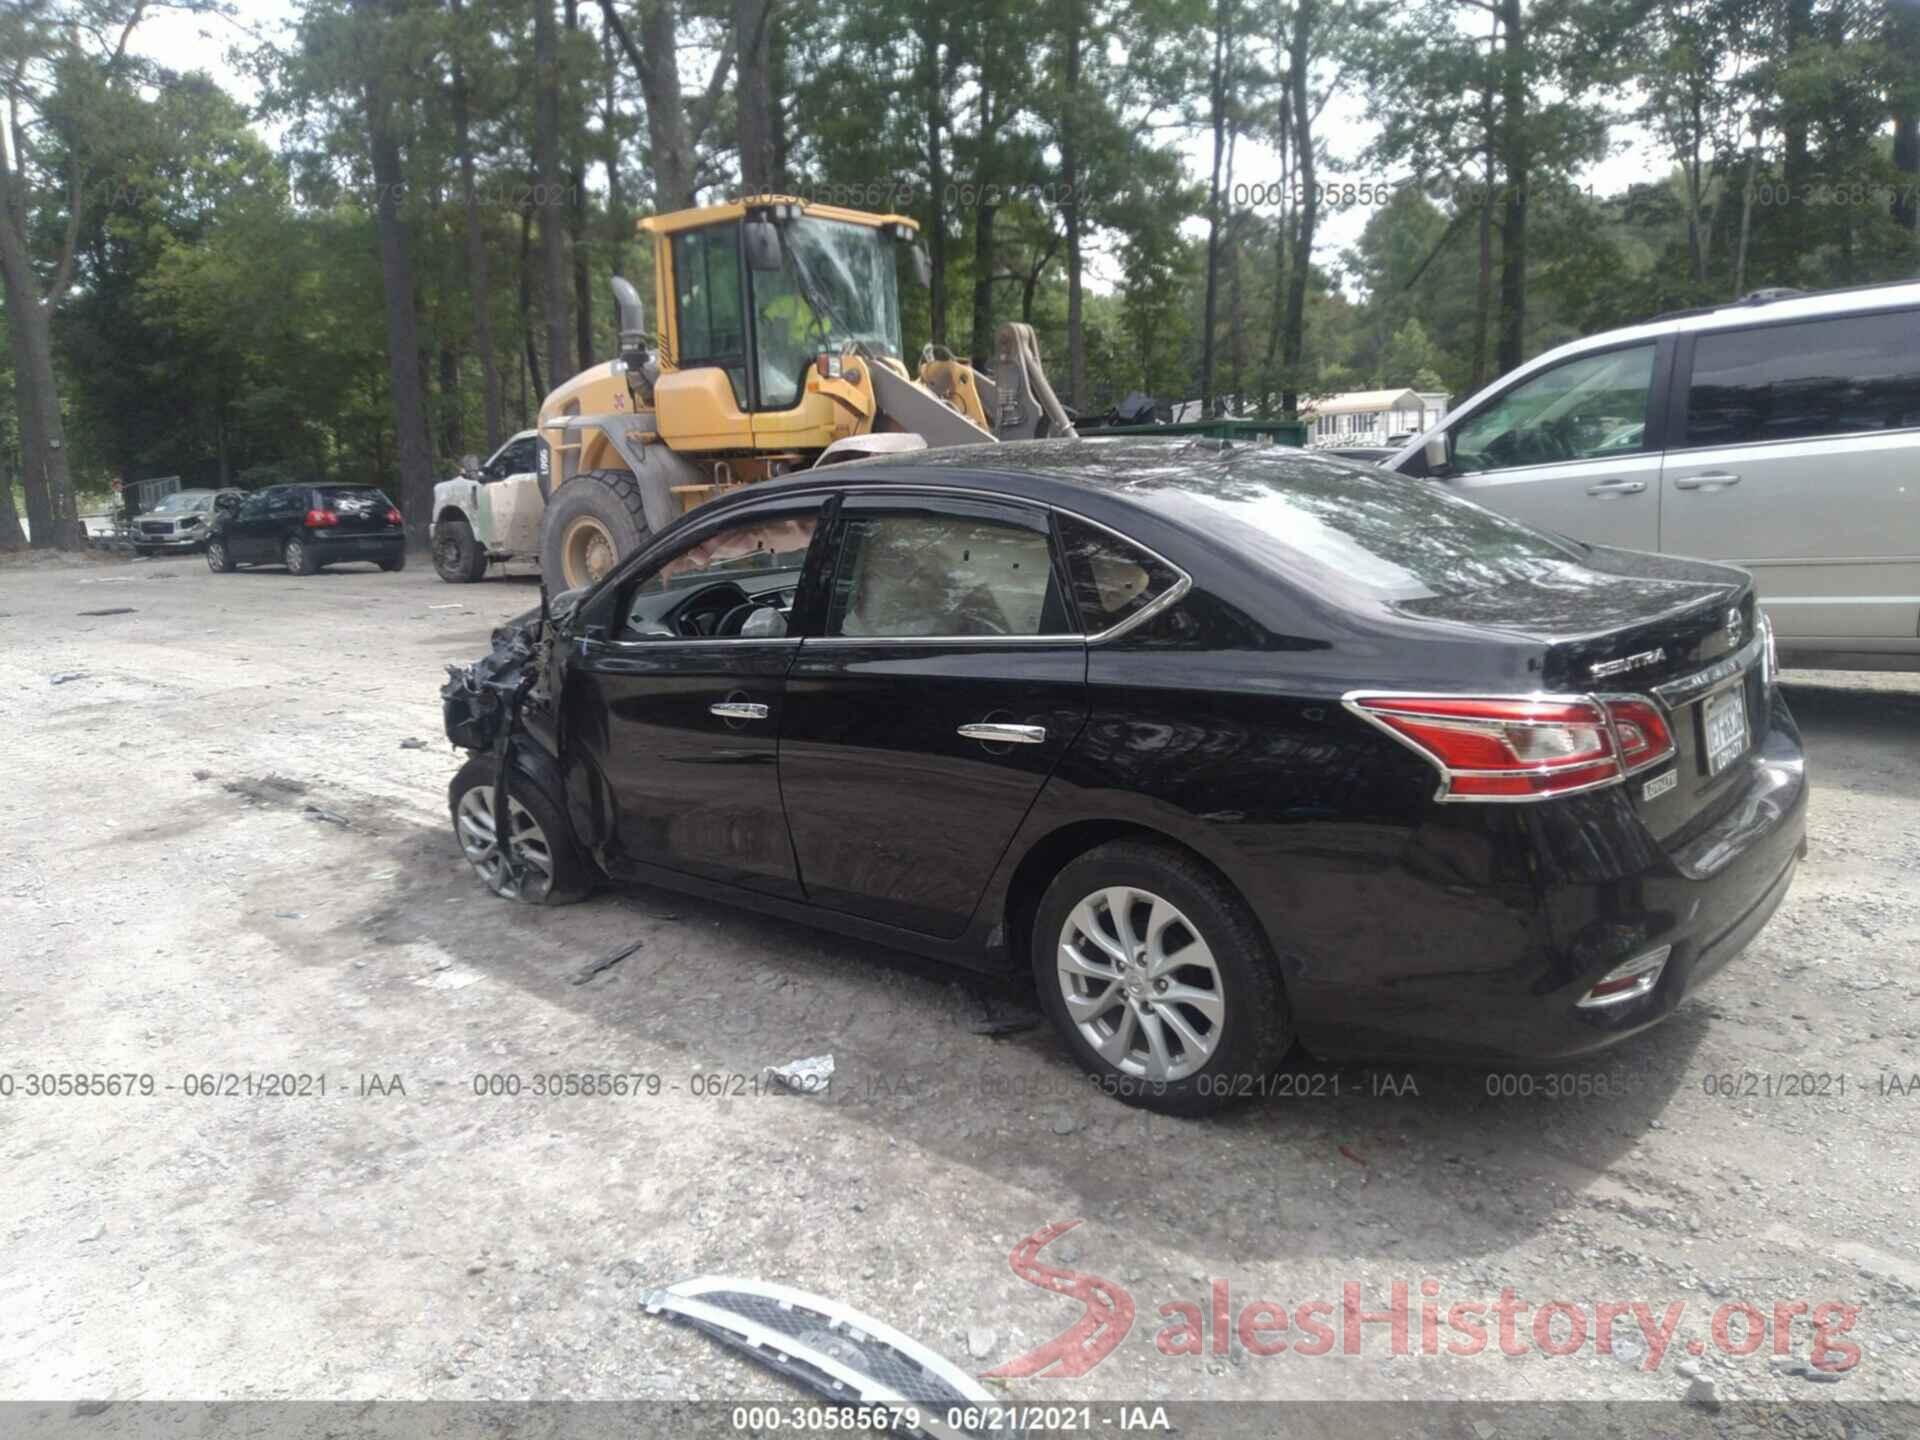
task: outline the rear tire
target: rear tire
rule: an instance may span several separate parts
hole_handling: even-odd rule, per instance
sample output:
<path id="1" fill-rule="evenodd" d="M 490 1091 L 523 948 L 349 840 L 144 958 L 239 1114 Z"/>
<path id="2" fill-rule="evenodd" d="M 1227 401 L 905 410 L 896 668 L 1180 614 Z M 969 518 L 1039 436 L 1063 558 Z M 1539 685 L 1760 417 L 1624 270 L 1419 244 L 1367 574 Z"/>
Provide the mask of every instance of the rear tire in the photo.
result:
<path id="1" fill-rule="evenodd" d="M 449 583 L 471 583 L 479 581 L 486 573 L 488 562 L 486 550 L 478 542 L 469 523 L 463 519 L 443 522 L 435 528 L 432 551 L 435 568 L 441 579 Z"/>
<path id="2" fill-rule="evenodd" d="M 315 575 L 319 568 L 318 557 L 311 546 L 299 536 L 288 537 L 283 546 L 283 559 L 289 573 L 305 576 Z"/>
<path id="3" fill-rule="evenodd" d="M 462 852 L 487 887 L 503 897 L 531 904 L 557 905 L 578 902 L 593 889 L 593 875 L 576 844 L 562 805 L 522 768 L 515 767 L 510 779 L 508 801 L 514 820 L 512 843 L 525 868 L 519 886 L 508 880 L 501 865 L 493 828 L 493 798 L 498 765 L 494 753 L 474 754 L 456 774 L 448 790 L 451 817 Z"/>
<path id="4" fill-rule="evenodd" d="M 235 565 L 227 549 L 225 541 L 216 537 L 208 540 L 205 551 L 208 568 L 214 573 L 231 573 L 235 569 Z"/>
<path id="5" fill-rule="evenodd" d="M 623 559 L 640 548 L 651 535 L 637 478 L 626 470 L 600 470 L 576 476 L 555 490 L 546 507 L 541 540 L 541 571 L 550 593 L 557 593 L 594 584 Z"/>
<path id="6" fill-rule="evenodd" d="M 1050 884 L 1037 909 L 1030 943 L 1036 982 L 1043 1005 L 1078 1062 L 1106 1091 L 1128 1104 L 1170 1115 L 1197 1117 L 1259 1095 L 1294 1041 L 1290 1017 L 1271 947 L 1245 903 L 1210 869 L 1183 849 L 1155 841 L 1119 841 L 1098 847 L 1067 864 Z"/>
<path id="7" fill-rule="evenodd" d="M 404 570 L 406 563 L 406 555 L 403 548 L 394 558 L 381 560 L 377 562 L 381 571 L 392 572 Z"/>

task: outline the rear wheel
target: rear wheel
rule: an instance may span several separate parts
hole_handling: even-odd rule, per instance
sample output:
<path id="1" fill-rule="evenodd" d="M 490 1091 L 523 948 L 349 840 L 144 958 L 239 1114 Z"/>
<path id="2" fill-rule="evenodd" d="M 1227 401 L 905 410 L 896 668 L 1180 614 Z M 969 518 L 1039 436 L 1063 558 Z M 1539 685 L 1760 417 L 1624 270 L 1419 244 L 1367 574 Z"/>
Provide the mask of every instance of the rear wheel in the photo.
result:
<path id="1" fill-rule="evenodd" d="M 511 873 L 502 856 L 494 806 L 498 759 L 490 753 L 473 756 L 457 773 L 449 788 L 449 803 L 457 839 L 466 858 L 489 889 L 502 896 L 532 904 L 567 904 L 585 897 L 592 887 L 592 875 L 575 845 L 563 809 L 535 780 L 517 768 L 510 778 L 508 799 L 510 851 L 517 861 L 518 875 Z"/>
<path id="2" fill-rule="evenodd" d="M 224 540 L 214 536 L 208 540 L 205 551 L 208 568 L 215 573 L 231 573 L 235 567 Z"/>
<path id="3" fill-rule="evenodd" d="M 318 557 L 311 546 L 300 536 L 293 536 L 286 540 L 283 547 L 283 557 L 287 570 L 291 573 L 304 576 L 311 576 L 319 570 Z"/>
<path id="4" fill-rule="evenodd" d="M 1116 1097 L 1130 1104 L 1174 1115 L 1203 1115 L 1259 1093 L 1293 1041 L 1290 1020 L 1270 946 L 1246 906 L 1212 871 L 1181 849 L 1153 842 L 1121 841 L 1096 848 L 1067 865 L 1050 885 L 1036 913 L 1031 942 L 1036 980 L 1043 1003 L 1080 1064 Z"/>
<path id="5" fill-rule="evenodd" d="M 638 549 L 650 535 L 638 481 L 625 470 L 601 470 L 578 475 L 555 491 L 548 502 L 542 530 L 541 569 L 549 589 L 555 592 L 580 588 L 597 582 L 623 558 Z"/>
<path id="6" fill-rule="evenodd" d="M 442 580 L 452 583 L 473 583 L 483 578 L 489 563 L 485 548 L 479 544 L 469 523 L 463 519 L 444 521 L 436 527 L 433 542 L 433 558 L 436 571 Z"/>
<path id="7" fill-rule="evenodd" d="M 405 550 L 401 549 L 391 558 L 377 561 L 381 570 L 390 572 L 404 570 L 406 562 Z"/>

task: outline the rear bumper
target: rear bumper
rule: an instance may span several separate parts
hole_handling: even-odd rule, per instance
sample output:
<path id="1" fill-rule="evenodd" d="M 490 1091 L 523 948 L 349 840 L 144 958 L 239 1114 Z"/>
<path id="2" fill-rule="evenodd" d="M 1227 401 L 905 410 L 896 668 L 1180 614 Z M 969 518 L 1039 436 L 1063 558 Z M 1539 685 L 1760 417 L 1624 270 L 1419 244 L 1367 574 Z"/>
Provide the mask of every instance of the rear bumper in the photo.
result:
<path id="1" fill-rule="evenodd" d="M 1768 731 L 1745 760 L 1742 781 L 1706 826 L 1669 850 L 1654 844 L 1635 816 L 1622 788 L 1584 796 L 1550 813 L 1544 806 L 1527 827 L 1539 880 L 1532 914 L 1516 918 L 1508 953 L 1478 956 L 1469 964 L 1360 988 L 1295 984 L 1302 1042 L 1320 1055 L 1530 1062 L 1568 1058 L 1603 1049 L 1657 1023 L 1748 947 L 1784 899 L 1805 848 L 1807 786 L 1799 733 L 1776 691 Z M 1647 994 L 1604 1008 L 1581 1008 L 1577 1002 L 1614 966 L 1663 945 L 1671 950 L 1657 984 Z M 1462 925 L 1475 919 L 1463 898 Z"/>
<path id="2" fill-rule="evenodd" d="M 405 545 L 404 533 L 397 531 L 390 534 L 362 535 L 329 534 L 322 530 L 308 532 L 307 540 L 321 564 L 359 560 L 370 561 L 391 560 L 403 552 Z"/>

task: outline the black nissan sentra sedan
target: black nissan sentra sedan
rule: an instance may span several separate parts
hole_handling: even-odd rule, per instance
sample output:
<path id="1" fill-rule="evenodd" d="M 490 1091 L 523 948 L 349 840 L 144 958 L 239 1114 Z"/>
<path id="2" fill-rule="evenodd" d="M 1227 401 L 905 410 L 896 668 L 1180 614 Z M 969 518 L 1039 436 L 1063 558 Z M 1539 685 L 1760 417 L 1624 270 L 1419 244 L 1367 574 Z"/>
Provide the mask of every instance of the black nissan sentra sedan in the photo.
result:
<path id="1" fill-rule="evenodd" d="M 1491 513 L 1424 481 L 1289 449 L 1113 439 L 959 448 L 850 464 L 750 487 L 686 515 L 600 582 L 499 630 L 492 655 L 454 674 L 444 693 L 450 738 L 475 752 L 449 788 L 463 852 L 496 891 L 530 901 L 574 900 L 604 880 L 660 883 L 986 970 L 1029 969 L 1075 1060 L 1122 1099 L 1191 1114 L 1255 1092 L 1296 1039 L 1316 1055 L 1536 1060 L 1593 1050 L 1657 1021 L 1750 942 L 1781 901 L 1803 849 L 1806 789 L 1799 733 L 1775 685 L 1770 629 L 1741 570 L 1574 543 Z"/>

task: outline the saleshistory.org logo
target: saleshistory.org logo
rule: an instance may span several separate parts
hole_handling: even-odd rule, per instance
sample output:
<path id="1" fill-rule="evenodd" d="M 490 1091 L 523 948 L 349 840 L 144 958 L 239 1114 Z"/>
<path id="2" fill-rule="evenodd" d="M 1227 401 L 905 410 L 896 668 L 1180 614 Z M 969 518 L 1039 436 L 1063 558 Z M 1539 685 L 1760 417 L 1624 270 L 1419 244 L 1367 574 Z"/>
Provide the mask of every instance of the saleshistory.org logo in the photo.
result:
<path id="1" fill-rule="evenodd" d="M 1393 1355 L 1474 1357 L 1495 1348 L 1509 1358 L 1535 1351 L 1552 1358 L 1573 1355 L 1588 1347 L 1603 1355 L 1641 1356 L 1640 1369 L 1656 1371 L 1675 1344 L 1687 1306 L 1678 1300 L 1657 1311 L 1645 1301 L 1551 1301 L 1534 1306 L 1504 1287 L 1495 1301 L 1441 1301 L 1437 1280 L 1393 1280 L 1370 1309 L 1360 1282 L 1346 1281 L 1339 1300 L 1311 1299 L 1290 1306 L 1267 1298 L 1237 1303 L 1227 1279 L 1212 1279 L 1202 1300 L 1171 1300 L 1156 1307 L 1165 1324 L 1154 1337 L 1155 1349 L 1166 1356 L 1229 1356 L 1237 1347 L 1251 1356 L 1361 1354 L 1372 1344 L 1386 1344 Z M 1042 1262 L 1045 1247 L 1083 1222 L 1077 1219 L 1053 1223 L 1023 1238 L 1008 1255 L 1011 1268 L 1026 1283 L 1082 1303 L 1083 1315 L 1054 1338 L 987 1373 L 990 1378 L 1067 1378 L 1087 1375 L 1127 1339 L 1136 1318 L 1136 1303 L 1127 1290 L 1106 1278 Z M 1766 1307 L 1745 1301 L 1721 1303 L 1709 1319 L 1710 1340 L 1688 1338 L 1679 1347 L 1687 1356 L 1702 1356 L 1709 1346 L 1734 1357 L 1753 1355 L 1768 1346 L 1776 1357 L 1793 1353 L 1796 1327 L 1811 1338 L 1810 1364 L 1815 1370 L 1842 1375 L 1860 1363 L 1861 1349 L 1841 1337 L 1851 1331 L 1861 1307 L 1837 1301 L 1778 1300 Z"/>

